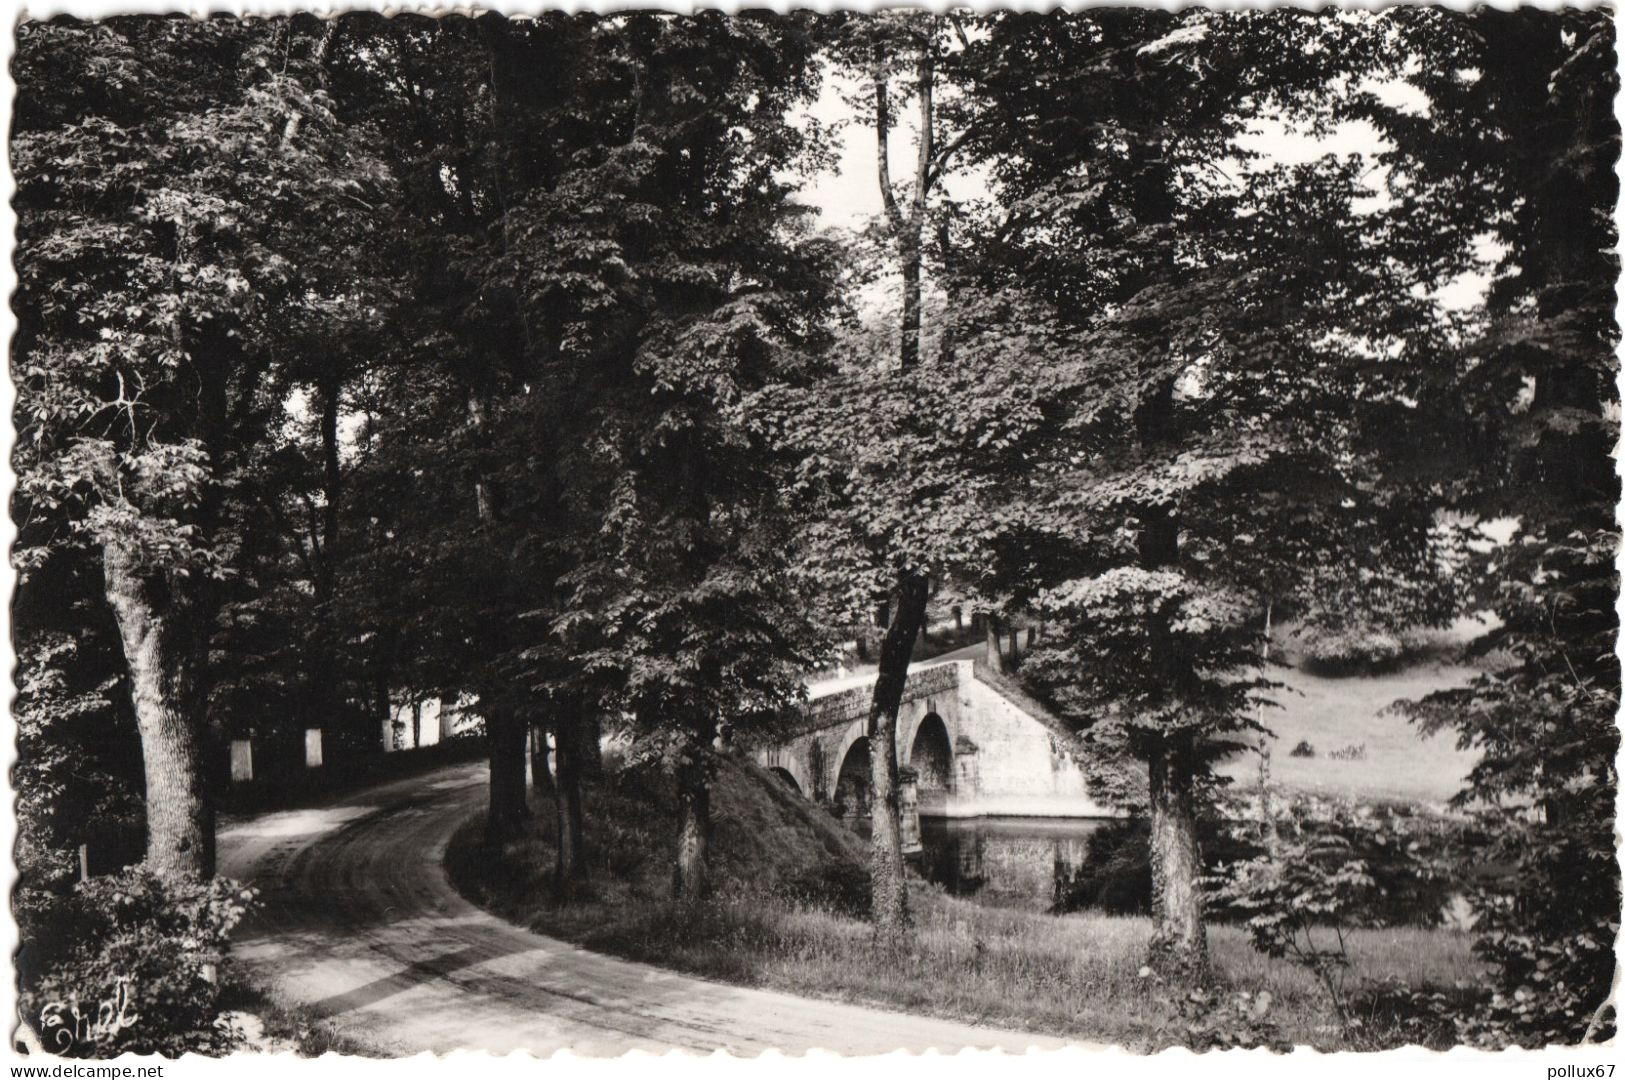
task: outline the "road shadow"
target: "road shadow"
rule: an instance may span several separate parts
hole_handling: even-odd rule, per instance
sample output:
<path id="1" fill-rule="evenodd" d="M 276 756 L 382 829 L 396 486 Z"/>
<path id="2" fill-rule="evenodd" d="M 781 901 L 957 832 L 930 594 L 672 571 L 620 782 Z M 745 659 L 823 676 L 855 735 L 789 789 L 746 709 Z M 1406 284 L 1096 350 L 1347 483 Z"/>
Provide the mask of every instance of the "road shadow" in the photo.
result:
<path id="1" fill-rule="evenodd" d="M 309 1007 L 318 1019 L 327 1019 L 377 1003 L 430 981 L 487 961 L 502 953 L 488 947 L 475 945 L 414 962 L 400 970 L 345 992 L 311 1003 Z"/>

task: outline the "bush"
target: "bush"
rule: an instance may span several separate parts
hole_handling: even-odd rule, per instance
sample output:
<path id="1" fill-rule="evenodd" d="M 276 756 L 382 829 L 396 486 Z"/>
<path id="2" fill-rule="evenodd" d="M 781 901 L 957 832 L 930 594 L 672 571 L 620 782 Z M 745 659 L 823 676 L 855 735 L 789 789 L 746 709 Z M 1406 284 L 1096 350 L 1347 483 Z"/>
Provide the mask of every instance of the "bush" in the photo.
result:
<path id="1" fill-rule="evenodd" d="M 1138 976 L 1150 984 L 1151 996 L 1157 1007 L 1155 1034 L 1146 1049 L 1156 1049 L 1166 1045 L 1182 1045 L 1198 1053 L 1213 1050 L 1267 1048 L 1278 1053 L 1292 1052 L 1293 1047 L 1270 1016 L 1272 996 L 1267 990 L 1256 993 L 1214 987 L 1174 988 L 1148 967 L 1142 967 Z"/>
<path id="2" fill-rule="evenodd" d="M 1361 675 L 1393 670 L 1413 661 L 1427 648 L 1427 635 L 1415 631 L 1388 629 L 1362 622 L 1353 622 L 1339 625 L 1305 625 L 1294 632 L 1290 640 L 1299 654 L 1303 668 L 1313 673 L 1331 676 Z"/>
<path id="3" fill-rule="evenodd" d="M 1301 740 L 1289 753 L 1289 756 L 1297 758 L 1314 758 L 1316 751 L 1312 744 L 1305 740 Z"/>
<path id="4" fill-rule="evenodd" d="M 1475 874 L 1489 871 L 1469 866 L 1466 852 L 1482 850 L 1484 838 L 1467 823 L 1398 804 L 1357 802 L 1303 794 L 1277 797 L 1273 812 L 1279 837 L 1292 846 L 1316 849 L 1319 844 L 1346 845 L 1346 858 L 1361 862 L 1376 888 L 1361 892 L 1356 925 L 1436 927 L 1444 921 L 1446 909 Z M 1258 825 L 1256 805 L 1237 799 L 1226 810 L 1228 844 L 1210 848 L 1204 840 L 1205 862 L 1224 876 L 1237 865 L 1266 856 Z M 1227 905 L 1215 894 L 1208 910 L 1215 919 L 1246 921 L 1252 915 L 1242 906 Z"/>
<path id="5" fill-rule="evenodd" d="M 64 945 L 24 982 L 22 1012 L 50 1051 L 73 1057 L 109 1057 L 125 1052 L 174 1056 L 187 1052 L 227 1053 L 242 1037 L 224 1017 L 221 1005 L 221 970 L 228 936 L 254 901 L 255 892 L 223 878 L 195 885 L 169 883 L 138 867 L 79 885 L 54 915 L 53 938 Z"/>
<path id="6" fill-rule="evenodd" d="M 1461 827 L 1392 806 L 1357 806 L 1310 797 L 1289 800 L 1272 837 L 1247 858 L 1227 863 L 1206 882 L 1213 914 L 1240 920 L 1260 952 L 1297 963 L 1314 976 L 1325 993 L 1346 1038 L 1357 1047 L 1372 1048 L 1372 1022 L 1381 1019 L 1380 1030 L 1440 1042 L 1448 1004 L 1440 994 L 1414 993 L 1402 986 L 1348 985 L 1351 968 L 1346 929 L 1407 924 L 1436 925 L 1448 894 L 1459 882 Z M 1253 827 L 1239 824 L 1234 829 L 1245 834 Z"/>
<path id="7" fill-rule="evenodd" d="M 1367 982 L 1351 999 L 1351 1010 L 1359 1016 L 1366 1032 L 1382 1032 L 1383 1047 L 1415 1044 L 1434 1050 L 1444 1051 L 1461 1044 L 1479 1042 L 1472 1034 L 1473 1017 L 1482 1015 L 1489 1003 L 1489 992 L 1481 985 L 1459 984 L 1452 990 L 1419 989 L 1405 985 L 1391 977 L 1383 980 Z"/>
<path id="8" fill-rule="evenodd" d="M 1216 880 L 1210 897 L 1217 904 L 1243 914 L 1255 948 L 1271 957 L 1291 959 L 1312 973 L 1323 988 L 1347 1036 L 1360 1022 L 1350 1012 L 1345 984 L 1350 968 L 1344 929 L 1366 923 L 1363 917 L 1379 887 L 1347 838 L 1333 832 L 1280 834 L 1271 852 L 1228 866 Z"/>

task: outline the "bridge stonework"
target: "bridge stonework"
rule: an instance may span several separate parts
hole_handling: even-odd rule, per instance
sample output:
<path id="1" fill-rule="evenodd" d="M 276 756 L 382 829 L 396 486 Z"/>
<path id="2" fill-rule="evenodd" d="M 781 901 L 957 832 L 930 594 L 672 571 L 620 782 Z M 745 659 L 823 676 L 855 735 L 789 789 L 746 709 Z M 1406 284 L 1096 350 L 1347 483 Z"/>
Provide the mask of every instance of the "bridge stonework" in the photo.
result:
<path id="1" fill-rule="evenodd" d="M 897 735 L 898 765 L 912 768 L 918 778 L 919 810 L 923 816 L 958 817 L 997 815 L 1072 817 L 1107 817 L 1115 814 L 1090 798 L 1078 740 L 1034 705 L 1002 690 L 992 682 L 979 679 L 972 661 L 949 661 L 911 669 L 899 711 Z M 756 760 L 813 800 L 846 814 L 866 810 L 868 763 L 867 721 L 873 678 L 854 685 L 849 682 L 809 687 L 812 695 L 793 734 L 755 751 Z"/>

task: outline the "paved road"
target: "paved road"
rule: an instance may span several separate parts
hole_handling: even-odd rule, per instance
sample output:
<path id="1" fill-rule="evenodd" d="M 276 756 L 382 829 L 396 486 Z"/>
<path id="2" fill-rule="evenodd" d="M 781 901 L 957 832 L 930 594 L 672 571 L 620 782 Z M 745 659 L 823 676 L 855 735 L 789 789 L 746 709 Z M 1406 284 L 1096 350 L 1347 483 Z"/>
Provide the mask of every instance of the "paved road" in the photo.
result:
<path id="1" fill-rule="evenodd" d="M 385 784 L 314 809 L 278 812 L 228 826 L 220 832 L 220 872 L 260 887 L 264 908 L 244 930 L 235 953 L 248 967 L 289 997 L 370 1042 L 404 1054 L 460 1048 L 545 1053 L 564 1048 L 589 1056 L 677 1048 L 752 1054 L 773 1048 L 792 1053 L 818 1047 L 853 1054 L 909 1049 L 1058 1047 L 1060 1041 L 719 984 L 597 954 L 513 926 L 474 907 L 456 893 L 441 870 L 444 851 L 454 830 L 485 804 L 485 766 L 471 763 Z"/>

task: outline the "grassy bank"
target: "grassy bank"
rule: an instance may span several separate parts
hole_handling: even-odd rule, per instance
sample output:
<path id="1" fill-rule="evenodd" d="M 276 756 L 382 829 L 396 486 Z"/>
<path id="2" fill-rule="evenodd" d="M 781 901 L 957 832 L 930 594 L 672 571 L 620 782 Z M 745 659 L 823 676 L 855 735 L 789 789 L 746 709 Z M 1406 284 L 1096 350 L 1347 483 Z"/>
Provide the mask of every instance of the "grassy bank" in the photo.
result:
<path id="1" fill-rule="evenodd" d="M 913 891 L 916 927 L 908 947 L 878 963 L 862 913 L 863 846 L 838 824 L 752 766 L 726 760 L 716 783 L 715 899 L 701 906 L 674 905 L 667 900 L 671 806 L 658 777 L 636 772 L 608 778 L 588 792 L 589 836 L 595 847 L 592 884 L 570 905 L 552 901 L 552 821 L 544 812 L 530 834 L 495 851 L 483 846 L 480 820 L 469 821 L 448 851 L 448 872 L 470 899 L 519 924 L 602 951 L 715 979 L 972 1022 L 1144 1047 L 1168 1042 L 1168 1015 L 1139 975 L 1150 930 L 1148 920 L 1086 913 L 1060 916 L 979 907 L 917 880 Z M 1343 1048 L 1321 990 L 1301 968 L 1257 954 L 1238 927 L 1211 927 L 1213 960 L 1221 978 L 1234 988 L 1272 993 L 1272 1017 L 1291 1042 Z M 1476 974 L 1466 935 L 1445 931 L 1393 929 L 1355 932 L 1350 939 L 1351 978 L 1444 988 Z M 1369 1035 L 1382 1042 L 1382 1017 L 1368 1018 Z"/>

